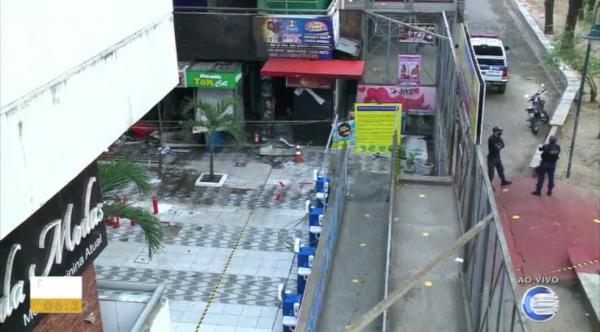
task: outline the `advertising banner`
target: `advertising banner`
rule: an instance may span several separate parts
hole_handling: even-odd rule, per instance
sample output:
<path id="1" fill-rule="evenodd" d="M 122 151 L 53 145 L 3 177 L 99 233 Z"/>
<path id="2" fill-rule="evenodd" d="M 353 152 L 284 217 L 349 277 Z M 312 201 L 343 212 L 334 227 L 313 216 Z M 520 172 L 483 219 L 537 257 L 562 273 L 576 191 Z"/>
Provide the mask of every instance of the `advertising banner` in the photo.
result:
<path id="1" fill-rule="evenodd" d="M 355 153 L 360 154 L 391 154 L 393 135 L 395 130 L 400 136 L 401 126 L 401 119 L 402 105 L 398 104 L 355 104 L 356 138 Z"/>
<path id="2" fill-rule="evenodd" d="M 332 142 L 331 149 L 340 149 L 344 147 L 351 147 L 355 146 L 355 137 L 356 129 L 355 120 L 349 120 L 336 123 L 334 129 Z"/>
<path id="3" fill-rule="evenodd" d="M 400 28 L 400 32 L 398 36 L 398 42 L 424 43 L 430 44 L 434 42 L 434 38 L 427 34 L 415 29 L 411 29 L 409 26 L 405 26 Z M 427 31 L 434 32 L 436 31 L 436 23 L 413 23 L 411 25 Z"/>
<path id="4" fill-rule="evenodd" d="M 398 77 L 397 82 L 400 84 L 420 84 L 421 72 L 421 55 L 412 55 L 398 54 Z"/>
<path id="5" fill-rule="evenodd" d="M 30 277 L 49 276 L 80 276 L 84 270 L 99 254 L 107 244 L 106 231 L 97 176 L 98 172 L 95 161 L 18 227 L 0 241 L 0 280 L 3 280 L 3 285 L 0 289 L 0 331 L 31 331 L 43 316 L 32 313 L 30 309 Z"/>
<path id="6" fill-rule="evenodd" d="M 359 84 L 357 90 L 357 94 L 356 103 L 393 103 L 402 104 L 403 111 L 407 112 L 411 111 L 434 112 L 436 105 L 436 87 L 404 87 L 380 85 L 367 85 Z"/>
<path id="7" fill-rule="evenodd" d="M 474 141 L 479 144 L 481 137 L 483 118 L 483 104 L 485 84 L 481 77 L 469 40 L 468 32 L 462 23 L 461 26 L 457 31 L 456 43 L 458 47 L 456 51 L 458 71 L 458 78 L 459 92 L 464 101 L 464 105 L 468 113 L 469 122 Z"/>
<path id="8" fill-rule="evenodd" d="M 334 39 L 334 29 L 331 17 L 301 16 L 255 16 L 254 21 L 255 38 L 258 50 L 266 48 L 266 52 L 269 57 L 278 58 L 330 59 L 333 57 Z"/>

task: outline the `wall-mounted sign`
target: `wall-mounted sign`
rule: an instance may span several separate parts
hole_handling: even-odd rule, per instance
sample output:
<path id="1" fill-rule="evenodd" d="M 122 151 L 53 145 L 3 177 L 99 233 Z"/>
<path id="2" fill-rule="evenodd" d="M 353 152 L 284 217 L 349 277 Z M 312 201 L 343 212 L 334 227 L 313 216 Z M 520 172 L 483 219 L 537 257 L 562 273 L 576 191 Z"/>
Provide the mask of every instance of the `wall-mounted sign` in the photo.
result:
<path id="1" fill-rule="evenodd" d="M 191 87 L 211 89 L 236 89 L 242 76 L 241 72 L 241 68 L 240 64 L 219 62 L 200 62 L 190 65 L 187 69 L 185 75 L 186 86 Z"/>
<path id="2" fill-rule="evenodd" d="M 345 147 L 351 147 L 355 146 L 355 130 L 356 132 L 355 124 L 355 120 L 336 122 L 331 146 L 332 149 L 339 149 Z"/>
<path id="3" fill-rule="evenodd" d="M 355 153 L 362 154 L 391 154 L 392 145 L 394 130 L 399 136 L 401 131 L 401 121 L 402 105 L 398 104 L 355 104 L 356 138 Z"/>
<path id="4" fill-rule="evenodd" d="M 415 23 L 410 25 L 422 29 L 420 30 L 413 29 L 405 25 L 401 30 L 398 36 L 398 42 L 426 43 L 430 44 L 435 42 L 434 37 L 421 31 L 421 30 L 425 30 L 431 32 L 436 32 L 436 23 Z"/>
<path id="5" fill-rule="evenodd" d="M 79 276 L 88 265 L 96 258 L 106 245 L 106 228 L 103 218 L 102 206 L 97 178 L 97 164 L 93 163 L 17 228 L 0 241 L 0 278 L 3 282 L 0 291 L 0 331 L 31 331 L 42 317 L 31 312 L 29 299 L 30 287 L 29 278 L 39 276 Z"/>
<path id="6" fill-rule="evenodd" d="M 361 103 L 398 103 L 403 105 L 403 111 L 419 111 L 434 112 L 436 104 L 436 87 L 418 87 L 420 86 L 410 87 L 387 86 L 381 85 L 364 85 L 360 84 L 357 89 L 357 95 L 356 102 Z"/>
<path id="7" fill-rule="evenodd" d="M 421 55 L 412 55 L 398 54 L 398 75 L 397 82 L 400 84 L 420 84 L 421 72 Z"/>
<path id="8" fill-rule="evenodd" d="M 323 89 L 330 89 L 332 85 L 332 81 L 331 79 L 316 77 L 286 77 L 286 87 L 302 88 Z"/>
<path id="9" fill-rule="evenodd" d="M 334 24 L 331 17 L 326 16 L 322 17 L 310 16 L 256 16 L 254 19 L 254 29 L 256 42 L 258 50 L 265 50 L 269 57 L 280 58 L 328 59 L 332 59 L 335 40 Z"/>

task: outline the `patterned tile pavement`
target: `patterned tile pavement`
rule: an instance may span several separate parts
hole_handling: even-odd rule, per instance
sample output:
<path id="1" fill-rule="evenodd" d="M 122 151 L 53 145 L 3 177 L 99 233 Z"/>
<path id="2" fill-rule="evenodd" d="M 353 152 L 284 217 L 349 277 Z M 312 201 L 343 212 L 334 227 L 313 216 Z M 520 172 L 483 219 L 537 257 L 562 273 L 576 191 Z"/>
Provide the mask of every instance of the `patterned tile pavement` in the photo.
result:
<path id="1" fill-rule="evenodd" d="M 180 158 L 166 166 L 161 182 L 154 185 L 160 199 L 158 217 L 163 223 L 164 237 L 163 241 L 164 249 L 150 261 L 147 257 L 143 233 L 140 228 L 123 221 L 118 229 L 108 228 L 109 245 L 95 262 L 98 279 L 120 281 L 164 282 L 170 304 L 172 331 L 195 331 L 203 311 L 207 311 L 198 331 L 260 331 L 281 331 L 281 310 L 276 295 L 278 285 L 284 282 L 291 291 L 296 289 L 295 258 L 291 246 L 295 237 L 307 238 L 307 221 L 303 222 L 305 201 L 312 197 L 312 171 L 323 163 L 323 154 L 316 149 L 306 149 L 304 153 L 305 164 L 286 162 L 279 169 L 258 161 L 248 153 L 217 153 L 215 162 L 217 170 L 229 173 L 229 178 L 223 188 L 200 188 L 193 185 L 201 170 L 207 168 L 207 159 Z M 378 173 L 389 173 L 389 158 L 353 155 L 349 161 L 351 168 Z M 151 201 L 129 188 L 122 192 L 133 205 L 151 209 Z M 209 295 L 222 275 L 222 280 L 209 306 Z M 237 237 L 243 231 L 242 235 L 236 247 Z"/>

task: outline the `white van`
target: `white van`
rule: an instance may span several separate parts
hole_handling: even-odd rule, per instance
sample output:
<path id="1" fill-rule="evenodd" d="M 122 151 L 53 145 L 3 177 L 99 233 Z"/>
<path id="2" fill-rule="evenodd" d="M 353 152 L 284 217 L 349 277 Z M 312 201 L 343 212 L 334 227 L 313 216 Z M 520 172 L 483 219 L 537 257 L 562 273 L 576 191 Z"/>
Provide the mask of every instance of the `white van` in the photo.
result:
<path id="1" fill-rule="evenodd" d="M 506 51 L 509 48 L 504 46 L 501 39 L 494 35 L 475 34 L 471 36 L 471 43 L 473 47 L 477 62 L 484 80 L 487 86 L 496 87 L 500 93 L 504 93 L 508 82 L 508 65 L 506 57 Z"/>

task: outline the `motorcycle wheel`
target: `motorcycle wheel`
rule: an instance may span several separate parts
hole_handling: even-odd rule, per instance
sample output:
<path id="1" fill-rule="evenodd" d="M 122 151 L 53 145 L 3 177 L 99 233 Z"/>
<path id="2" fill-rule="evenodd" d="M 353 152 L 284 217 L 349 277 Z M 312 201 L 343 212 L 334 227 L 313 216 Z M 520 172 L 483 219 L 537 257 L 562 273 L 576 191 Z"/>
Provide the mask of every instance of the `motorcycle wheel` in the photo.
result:
<path id="1" fill-rule="evenodd" d="M 533 134 L 536 135 L 538 134 L 540 128 L 540 124 L 539 120 L 535 121 L 532 121 L 530 127 Z"/>
<path id="2" fill-rule="evenodd" d="M 544 110 L 541 111 L 541 115 L 542 121 L 543 121 L 547 123 L 549 122 L 549 117 L 548 113 Z"/>

